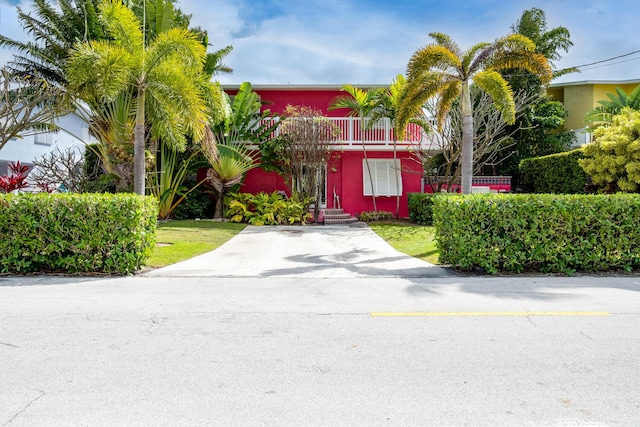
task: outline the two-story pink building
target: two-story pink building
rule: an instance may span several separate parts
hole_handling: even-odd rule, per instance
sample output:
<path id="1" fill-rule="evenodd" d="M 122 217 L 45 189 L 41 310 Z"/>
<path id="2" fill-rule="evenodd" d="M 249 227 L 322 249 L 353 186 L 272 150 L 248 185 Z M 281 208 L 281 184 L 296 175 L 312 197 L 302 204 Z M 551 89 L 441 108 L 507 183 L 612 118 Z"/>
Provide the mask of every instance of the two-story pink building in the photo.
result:
<path id="1" fill-rule="evenodd" d="M 408 217 L 407 192 L 422 192 L 422 180 L 423 170 L 421 164 L 412 158 L 410 150 L 417 144 L 429 144 L 428 138 L 418 126 L 410 125 L 407 132 L 406 140 L 397 142 L 397 160 L 394 162 L 394 132 L 388 120 L 379 121 L 371 129 L 364 132 L 364 143 L 373 179 L 373 190 L 365 165 L 359 118 L 348 117 L 349 110 L 340 109 L 331 111 L 327 110 L 333 99 L 346 93 L 341 91 L 339 86 L 329 85 L 273 85 L 263 86 L 257 85 L 252 88 L 267 103 L 265 107 L 276 113 L 282 113 L 288 105 L 300 105 L 309 106 L 321 111 L 341 129 L 341 136 L 333 151 L 326 173 L 324 198 L 320 207 L 329 209 L 341 208 L 347 213 L 355 215 L 361 212 L 373 210 L 372 191 L 375 192 L 377 209 L 383 211 L 396 212 L 396 195 L 401 194 L 399 217 Z M 256 168 L 248 173 L 240 191 L 249 193 L 281 191 L 290 191 L 283 179 L 275 173 Z M 238 87 L 226 86 L 225 91 L 231 96 L 237 93 Z M 398 174 L 397 186 L 395 174 Z"/>

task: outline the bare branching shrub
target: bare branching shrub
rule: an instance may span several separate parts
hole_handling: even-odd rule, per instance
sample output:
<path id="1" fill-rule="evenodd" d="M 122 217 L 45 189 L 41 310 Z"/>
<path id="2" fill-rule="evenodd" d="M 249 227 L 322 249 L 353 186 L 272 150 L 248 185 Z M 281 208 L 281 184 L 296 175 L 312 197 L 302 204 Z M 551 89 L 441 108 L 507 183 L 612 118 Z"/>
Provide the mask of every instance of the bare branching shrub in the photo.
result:
<path id="1" fill-rule="evenodd" d="M 58 127 L 53 123 L 56 117 L 67 112 L 61 103 L 62 93 L 61 89 L 49 85 L 45 80 L 34 77 L 28 78 L 21 78 L 10 73 L 3 68 L 0 72 L 0 150 L 10 140 L 14 138 L 22 138 L 40 132 L 55 131 Z"/>
<path id="2" fill-rule="evenodd" d="M 82 192 L 85 181 L 83 170 L 82 155 L 72 148 L 68 148 L 63 151 L 57 149 L 43 156 L 39 159 L 34 160 L 34 165 L 29 177 L 36 187 L 44 191 L 51 192 L 62 188 L 68 191 L 76 193 Z"/>
<path id="3" fill-rule="evenodd" d="M 439 192 L 445 188 L 450 191 L 460 183 L 462 168 L 460 159 L 462 148 L 462 115 L 459 106 L 454 106 L 450 110 L 442 128 L 432 134 L 434 144 L 427 149 L 416 145 L 412 150 L 414 157 L 423 165 L 428 182 L 434 192 Z M 493 106 L 493 102 L 487 93 L 483 92 L 475 95 L 476 100 L 473 111 L 474 135 L 473 176 L 478 175 L 485 167 L 494 166 L 505 160 L 514 153 L 513 148 L 517 142 L 511 136 L 521 128 L 516 128 L 508 133 L 504 132 L 508 126 L 497 109 Z M 539 95 L 520 92 L 514 95 L 517 116 L 538 100 Z M 424 106 L 427 113 L 434 116 L 437 99 Z"/>
<path id="4" fill-rule="evenodd" d="M 340 128 L 334 124 L 319 111 L 307 106 L 288 106 L 285 111 L 286 118 L 280 126 L 280 134 L 285 143 L 284 155 L 286 159 L 283 169 L 290 175 L 292 191 L 298 192 L 302 199 L 310 198 L 315 205 L 314 218 L 318 218 L 319 203 L 321 199 L 321 193 L 324 187 L 324 179 L 327 163 L 330 158 L 332 149 L 340 134 Z"/>

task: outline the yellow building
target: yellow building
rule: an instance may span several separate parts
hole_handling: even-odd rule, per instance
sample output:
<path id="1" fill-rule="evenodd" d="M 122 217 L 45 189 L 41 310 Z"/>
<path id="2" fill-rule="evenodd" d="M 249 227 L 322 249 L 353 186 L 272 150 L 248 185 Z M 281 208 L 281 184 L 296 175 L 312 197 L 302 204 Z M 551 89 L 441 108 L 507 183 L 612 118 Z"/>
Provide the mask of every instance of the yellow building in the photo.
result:
<path id="1" fill-rule="evenodd" d="M 604 100 L 608 100 L 607 93 L 616 93 L 616 87 L 619 87 L 628 94 L 640 84 L 640 79 L 633 80 L 611 81 L 582 81 L 562 83 L 555 83 L 551 84 L 548 90 L 548 94 L 555 100 L 562 102 L 568 113 L 564 127 L 577 133 L 578 141 L 578 145 L 590 142 L 590 135 L 588 131 L 589 123 L 584 121 L 585 114 L 594 108 L 601 105 L 597 101 Z"/>

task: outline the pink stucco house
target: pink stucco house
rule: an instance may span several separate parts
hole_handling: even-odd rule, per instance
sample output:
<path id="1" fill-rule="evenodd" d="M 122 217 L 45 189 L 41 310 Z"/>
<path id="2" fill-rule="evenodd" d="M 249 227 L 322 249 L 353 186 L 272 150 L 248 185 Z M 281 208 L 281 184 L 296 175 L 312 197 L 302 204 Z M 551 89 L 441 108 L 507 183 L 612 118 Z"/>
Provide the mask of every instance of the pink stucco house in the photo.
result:
<path id="1" fill-rule="evenodd" d="M 365 167 L 360 131 L 360 118 L 347 117 L 348 110 L 328 110 L 332 100 L 337 96 L 344 95 L 339 86 L 329 85 L 270 85 L 266 86 L 254 85 L 253 90 L 268 104 L 264 107 L 281 114 L 288 105 L 302 105 L 309 106 L 321 111 L 342 129 L 340 139 L 332 154 L 332 159 L 327 167 L 324 199 L 320 206 L 325 209 L 342 208 L 345 213 L 356 215 L 361 212 L 373 210 L 372 189 Z M 419 127 L 414 125 L 408 127 L 406 140 L 397 142 L 397 160 L 394 164 L 393 145 L 393 131 L 388 121 L 379 121 L 371 130 L 365 131 L 365 146 L 374 181 L 377 209 L 392 212 L 396 210 L 396 193 L 401 195 L 399 217 L 408 217 L 407 192 L 422 192 L 422 166 L 411 155 L 410 149 L 417 144 L 429 144 L 429 140 Z M 275 173 L 256 168 L 248 173 L 240 191 L 249 193 L 283 191 L 289 190 L 282 178 Z M 225 91 L 232 96 L 237 92 L 238 86 L 225 86 Z M 395 173 L 399 174 L 399 184 L 396 188 Z"/>

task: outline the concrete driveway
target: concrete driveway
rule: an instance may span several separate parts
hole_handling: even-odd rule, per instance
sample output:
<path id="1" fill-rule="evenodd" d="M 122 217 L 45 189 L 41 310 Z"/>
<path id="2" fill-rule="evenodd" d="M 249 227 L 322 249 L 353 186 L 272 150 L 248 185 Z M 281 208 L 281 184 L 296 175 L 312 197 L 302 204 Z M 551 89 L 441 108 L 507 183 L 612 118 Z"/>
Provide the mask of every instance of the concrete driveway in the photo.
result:
<path id="1" fill-rule="evenodd" d="M 398 252 L 364 224 L 357 224 L 349 227 L 341 226 L 289 226 L 261 227 L 249 226 L 232 239 L 214 251 L 202 255 L 170 266 L 145 273 L 148 277 L 293 277 L 322 278 L 397 277 L 444 277 L 453 274 L 448 270 Z"/>

